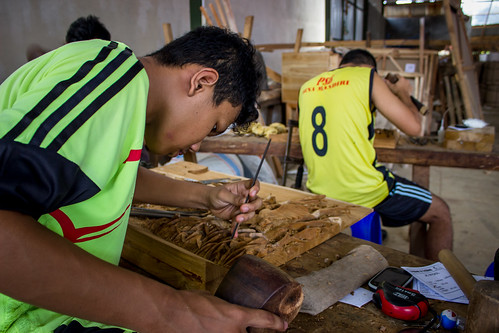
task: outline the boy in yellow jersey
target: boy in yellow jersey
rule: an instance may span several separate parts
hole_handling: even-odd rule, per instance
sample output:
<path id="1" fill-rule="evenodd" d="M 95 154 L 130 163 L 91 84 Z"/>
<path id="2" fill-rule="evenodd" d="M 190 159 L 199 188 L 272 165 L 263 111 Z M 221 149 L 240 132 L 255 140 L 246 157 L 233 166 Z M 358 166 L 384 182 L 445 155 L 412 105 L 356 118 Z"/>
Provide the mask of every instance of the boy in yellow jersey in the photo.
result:
<path id="1" fill-rule="evenodd" d="M 376 61 L 370 53 L 364 50 L 358 49 L 347 53 L 343 58 L 338 69 L 323 73 L 307 81 L 301 88 L 299 98 L 299 126 L 300 138 L 304 159 L 308 169 L 307 187 L 313 192 L 323 194 L 333 198 L 372 208 L 379 213 L 385 226 L 402 226 L 414 222 L 426 223 L 429 227 L 426 240 L 425 257 L 438 261 L 438 252 L 442 249 L 452 249 L 452 225 L 448 206 L 442 199 L 416 184 L 394 174 L 376 161 L 376 153 L 373 145 L 374 135 L 375 111 L 377 110 L 406 134 L 413 136 L 421 135 L 421 117 L 410 98 L 410 83 L 402 77 L 395 85 L 385 81 L 376 73 Z"/>
<path id="2" fill-rule="evenodd" d="M 118 266 L 132 201 L 183 207 L 210 209 L 217 216 L 240 223 L 251 218 L 263 203 L 257 196 L 259 183 L 251 188 L 249 181 L 215 187 L 174 180 L 138 166 L 144 142 L 153 153 L 173 156 L 198 149 L 204 137 L 220 134 L 231 125 L 241 125 L 256 119 L 255 101 L 258 94 L 259 72 L 254 61 L 255 50 L 251 44 L 236 34 L 214 27 L 202 27 L 188 33 L 149 55 L 139 58 L 123 43 L 97 39 L 70 43 L 30 61 L 5 80 L 0 87 L 0 266 L 0 332 L 215 332 L 240 332 L 249 327 L 285 330 L 287 325 L 282 319 L 266 311 L 236 306 L 208 294 L 190 291 L 179 291 Z"/>

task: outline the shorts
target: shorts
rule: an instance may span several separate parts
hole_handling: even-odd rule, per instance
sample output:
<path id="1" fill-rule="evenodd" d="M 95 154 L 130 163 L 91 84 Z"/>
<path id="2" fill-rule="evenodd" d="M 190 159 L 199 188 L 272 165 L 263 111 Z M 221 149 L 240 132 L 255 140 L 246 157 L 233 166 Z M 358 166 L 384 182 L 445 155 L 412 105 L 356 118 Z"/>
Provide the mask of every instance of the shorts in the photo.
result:
<path id="1" fill-rule="evenodd" d="M 419 220 L 428 210 L 432 202 L 432 195 L 429 191 L 418 185 L 404 178 L 394 175 L 395 181 L 389 195 L 379 204 L 373 208 L 380 215 L 384 226 L 392 227 L 403 226 Z"/>

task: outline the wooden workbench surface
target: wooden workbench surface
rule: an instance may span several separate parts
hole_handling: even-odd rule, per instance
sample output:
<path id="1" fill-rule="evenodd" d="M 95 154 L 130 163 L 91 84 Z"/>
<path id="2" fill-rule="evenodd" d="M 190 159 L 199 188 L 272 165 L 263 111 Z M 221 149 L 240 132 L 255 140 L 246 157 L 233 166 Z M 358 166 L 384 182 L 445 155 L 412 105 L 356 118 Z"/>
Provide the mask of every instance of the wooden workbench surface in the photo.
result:
<path id="1" fill-rule="evenodd" d="M 415 165 L 468 168 L 478 169 L 499 170 L 499 153 L 495 152 L 488 153 L 482 152 L 471 152 L 446 149 L 435 144 L 427 143 L 424 145 L 413 144 L 401 138 L 396 148 L 380 148 L 375 146 L 378 159 L 379 162 L 388 163 L 411 164 Z M 203 141 L 199 152 L 208 152 L 234 154 L 261 155 L 265 149 L 267 142 L 266 138 L 254 136 L 240 136 L 228 134 L 215 137 L 208 137 Z M 268 156 L 285 156 L 286 146 L 287 134 L 272 135 L 272 142 L 269 148 Z M 296 158 L 302 158 L 301 148 L 299 143 L 299 139 L 296 136 L 290 148 L 289 157 Z"/>
<path id="2" fill-rule="evenodd" d="M 291 324 L 287 332 L 305 332 L 309 333 L 314 332 L 371 333 L 373 332 L 396 333 L 407 327 L 406 322 L 386 316 L 370 302 L 361 308 L 338 302 L 332 306 L 316 316 L 300 313 Z M 434 263 L 428 260 L 404 253 L 396 250 L 359 239 L 341 233 L 336 236 L 283 265 L 282 269 L 295 278 L 323 268 L 342 257 L 356 247 L 362 244 L 367 244 L 377 249 L 388 261 L 390 266 L 423 266 Z M 466 317 L 467 305 L 440 301 L 430 300 L 430 304 L 439 313 L 445 309 L 451 309 L 464 318 Z M 428 315 L 425 319 L 430 320 L 432 315 Z M 441 332 L 448 332 L 442 329 Z"/>

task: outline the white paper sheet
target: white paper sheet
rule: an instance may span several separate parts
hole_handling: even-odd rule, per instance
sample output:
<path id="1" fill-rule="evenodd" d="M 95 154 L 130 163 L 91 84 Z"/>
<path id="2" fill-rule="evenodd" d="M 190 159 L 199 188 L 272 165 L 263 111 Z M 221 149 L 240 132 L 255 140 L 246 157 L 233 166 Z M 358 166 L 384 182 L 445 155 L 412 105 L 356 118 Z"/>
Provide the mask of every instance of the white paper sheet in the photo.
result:
<path id="1" fill-rule="evenodd" d="M 355 290 L 350 294 L 349 294 L 342 299 L 341 298 L 340 302 L 352 305 L 360 308 L 361 307 L 365 304 L 371 301 L 374 293 L 370 291 L 363 288 L 359 288 Z"/>
<path id="2" fill-rule="evenodd" d="M 442 263 L 438 262 L 429 266 L 419 267 L 401 267 L 410 273 L 414 276 L 413 289 L 417 290 L 428 298 L 441 300 L 458 303 L 468 304 L 469 302 L 465 295 Z M 483 279 L 490 279 L 482 276 L 473 276 L 477 281 Z"/>

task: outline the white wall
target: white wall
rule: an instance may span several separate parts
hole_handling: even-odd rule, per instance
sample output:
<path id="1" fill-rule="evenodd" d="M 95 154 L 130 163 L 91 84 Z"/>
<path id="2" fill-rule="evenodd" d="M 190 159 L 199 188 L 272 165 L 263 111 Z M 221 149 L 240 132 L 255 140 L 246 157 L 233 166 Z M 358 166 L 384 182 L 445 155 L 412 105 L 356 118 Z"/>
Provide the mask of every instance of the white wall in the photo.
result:
<path id="1" fill-rule="evenodd" d="M 185 0 L 1 0 L 0 5 L 0 83 L 16 69 L 26 62 L 26 47 L 33 42 L 48 48 L 55 48 L 63 44 L 65 35 L 70 23 L 80 16 L 95 15 L 101 19 L 111 33 L 113 39 L 124 42 L 130 46 L 137 55 L 144 55 L 161 47 L 164 43 L 162 23 L 167 21 L 171 24 L 174 37 L 187 32 L 190 28 L 189 1 Z M 256 44 L 283 43 L 294 43 L 298 27 L 304 29 L 303 41 L 325 41 L 325 0 L 230 0 L 239 31 L 243 30 L 245 16 L 254 15 L 252 41 Z M 281 73 L 281 52 L 265 52 L 263 55 L 268 66 Z M 205 6 L 216 1 L 213 0 L 205 1 Z"/>

